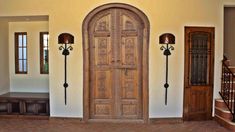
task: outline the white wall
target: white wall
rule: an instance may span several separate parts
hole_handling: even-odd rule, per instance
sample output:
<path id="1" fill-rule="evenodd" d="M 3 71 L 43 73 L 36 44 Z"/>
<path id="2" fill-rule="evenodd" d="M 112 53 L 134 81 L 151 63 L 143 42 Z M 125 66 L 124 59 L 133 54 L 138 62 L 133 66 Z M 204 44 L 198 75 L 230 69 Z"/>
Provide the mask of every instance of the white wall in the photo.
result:
<path id="1" fill-rule="evenodd" d="M 0 94 L 7 93 L 5 92 L 9 92 L 10 87 L 9 70 L 9 65 L 8 60 L 9 62 L 8 44 L 8 22 L 5 20 L 0 19 L 0 48 L 1 46 L 0 51 Z"/>
<path id="2" fill-rule="evenodd" d="M 42 22 L 9 22 L 9 55 L 10 75 L 10 91 L 13 92 L 49 92 L 49 79 L 48 74 L 40 74 L 40 55 L 39 48 L 40 44 L 39 43 L 39 32 L 43 32 L 48 31 L 48 22 L 44 21 L 40 21 Z M 27 32 L 27 48 L 28 68 L 28 73 L 26 74 L 15 74 L 15 50 L 14 46 L 15 44 L 14 37 L 14 33 L 16 32 Z"/>
<path id="3" fill-rule="evenodd" d="M 106 3 L 115 2 L 127 3 L 136 7 L 143 11 L 148 16 L 150 23 L 149 71 L 149 117 L 182 117 L 183 109 L 183 91 L 184 69 L 184 26 L 209 26 L 215 27 L 215 61 L 214 94 L 214 99 L 219 97 L 218 91 L 220 90 L 221 64 L 223 53 L 223 5 L 225 0 L 144 0 L 146 1 L 138 0 L 89 0 L 60 0 L 60 3 L 56 0 L 22 0 L 20 1 L 0 0 L 0 16 L 29 15 L 49 15 L 50 49 L 50 74 L 49 79 L 51 116 L 64 117 L 83 117 L 83 70 L 82 43 L 82 22 L 87 14 L 92 10 L 98 6 Z M 63 32 L 69 32 L 75 36 L 75 44 L 73 45 L 74 49 L 68 58 L 68 81 L 69 85 L 68 90 L 68 104 L 64 106 L 64 95 L 63 84 L 64 74 L 62 69 L 64 68 L 64 59 L 61 53 L 58 49 L 57 39 L 58 35 Z M 169 82 L 168 105 L 164 106 L 164 89 L 163 87 L 165 75 L 165 58 L 159 48 L 158 39 L 159 35 L 166 32 L 174 33 L 176 37 L 175 49 L 169 59 Z"/>

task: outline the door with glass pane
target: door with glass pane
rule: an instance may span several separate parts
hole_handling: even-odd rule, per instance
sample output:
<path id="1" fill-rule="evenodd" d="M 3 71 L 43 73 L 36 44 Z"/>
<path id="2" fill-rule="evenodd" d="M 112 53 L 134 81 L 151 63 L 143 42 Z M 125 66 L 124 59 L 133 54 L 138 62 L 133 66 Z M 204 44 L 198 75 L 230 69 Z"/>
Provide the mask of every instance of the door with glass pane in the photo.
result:
<path id="1" fill-rule="evenodd" d="M 208 120 L 212 118 L 212 106 L 213 90 L 213 86 L 214 54 L 214 27 L 185 27 L 185 59 L 184 82 L 184 120 Z"/>

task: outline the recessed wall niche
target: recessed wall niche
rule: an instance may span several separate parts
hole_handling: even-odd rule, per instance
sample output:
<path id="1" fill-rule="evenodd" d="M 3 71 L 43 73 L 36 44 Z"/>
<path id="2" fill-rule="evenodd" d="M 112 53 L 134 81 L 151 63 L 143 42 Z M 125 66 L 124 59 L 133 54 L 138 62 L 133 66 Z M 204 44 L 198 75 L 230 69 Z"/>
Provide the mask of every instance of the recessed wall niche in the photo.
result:
<path id="1" fill-rule="evenodd" d="M 8 23 L 8 43 L 9 47 L 8 51 L 9 59 L 9 75 L 10 81 L 9 79 L 10 85 L 9 92 L 19 92 L 48 93 L 49 91 L 49 74 L 41 74 L 40 71 L 40 32 L 48 32 L 49 28 L 49 24 L 48 23 L 49 17 L 47 16 L 12 16 L 10 17 L 2 17 L 2 19 L 5 19 Z M 16 44 L 15 33 L 20 33 L 18 32 L 22 32 L 26 33 L 26 47 L 24 51 L 23 51 L 25 58 L 26 56 L 26 60 L 23 65 L 27 72 L 26 74 L 17 74 L 15 68 L 21 64 L 17 63 L 16 64 L 16 59 L 19 58 L 19 61 L 21 57 L 16 57 L 23 53 L 18 52 L 18 54 L 16 54 L 16 49 L 20 49 L 20 47 L 16 48 Z"/>

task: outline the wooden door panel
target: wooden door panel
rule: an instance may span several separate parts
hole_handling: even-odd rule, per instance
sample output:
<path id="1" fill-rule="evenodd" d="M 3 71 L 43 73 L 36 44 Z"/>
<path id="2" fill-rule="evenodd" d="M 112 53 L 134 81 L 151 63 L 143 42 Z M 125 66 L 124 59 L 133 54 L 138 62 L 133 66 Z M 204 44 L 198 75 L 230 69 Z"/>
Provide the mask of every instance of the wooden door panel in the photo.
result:
<path id="1" fill-rule="evenodd" d="M 112 74 L 111 70 L 96 70 L 92 72 L 93 74 L 93 76 L 91 80 L 92 85 L 93 85 L 91 90 L 92 90 L 90 97 L 91 97 L 91 107 L 91 116 L 94 118 L 111 118 L 113 115 L 114 108 L 113 99 L 113 93 L 112 95 L 113 90 L 112 83 L 113 85 L 112 79 L 109 78 L 112 78 Z"/>
<path id="2" fill-rule="evenodd" d="M 136 70 L 122 70 L 121 73 L 121 79 L 120 79 L 121 81 L 122 99 L 138 99 L 138 95 L 139 91 L 137 85 L 137 74 Z"/>
<path id="3" fill-rule="evenodd" d="M 120 12 L 121 36 L 120 35 L 121 41 L 121 51 L 120 49 L 121 55 L 121 64 L 120 64 L 122 68 L 120 72 L 121 72 L 120 78 L 121 82 L 120 89 L 121 89 L 120 102 L 120 107 L 121 109 L 120 114 L 120 118 L 132 118 L 136 119 L 141 118 L 142 111 L 141 92 L 142 86 L 141 79 L 140 74 L 141 76 L 141 52 L 138 51 L 140 51 L 141 39 L 140 40 L 142 33 L 140 32 L 141 26 L 139 25 L 141 25 L 136 17 L 127 11 L 126 10 Z"/>
<path id="4" fill-rule="evenodd" d="M 110 66 L 112 59 L 112 54 L 110 54 L 111 52 L 111 46 L 110 37 L 97 37 L 93 38 L 95 39 L 95 44 L 93 48 L 95 49 L 95 56 L 94 54 L 95 66 L 98 68 L 105 68 L 110 67 Z"/>
<path id="5" fill-rule="evenodd" d="M 91 118 L 100 118 L 104 119 L 113 117 L 114 106 L 113 101 L 113 86 L 112 77 L 113 79 L 112 64 L 111 66 L 113 55 L 112 57 L 111 50 L 112 46 L 111 37 L 112 37 L 111 32 L 111 22 L 112 24 L 111 17 L 113 16 L 112 11 L 108 10 L 96 16 L 90 25 L 91 27 L 89 31 L 90 31 L 90 57 L 91 55 L 90 62 L 90 75 L 91 73 L 90 80 L 91 85 L 90 90 L 91 88 L 90 97 L 90 112 Z"/>
<path id="6" fill-rule="evenodd" d="M 94 20 L 95 24 L 91 26 L 94 26 L 93 30 L 94 28 L 93 32 L 99 33 L 101 34 L 107 32 L 105 33 L 109 33 L 111 32 L 111 28 L 112 22 L 111 18 L 113 15 L 111 10 L 106 10 L 105 12 L 98 14 Z"/>
<path id="7" fill-rule="evenodd" d="M 95 103 L 95 111 L 94 116 L 95 114 L 94 118 L 103 118 L 101 119 L 111 117 L 111 115 L 112 111 L 111 113 L 112 109 L 111 111 L 112 107 L 110 104 L 103 103 L 105 102 L 103 100 L 102 103 Z"/>
<path id="8" fill-rule="evenodd" d="M 121 118 L 139 118 L 141 109 L 141 105 L 140 101 L 141 99 L 140 95 L 141 93 L 140 88 L 138 85 L 138 77 L 137 70 L 122 70 L 121 73 L 121 84 L 120 88 L 121 88 L 120 102 L 120 106 L 121 110 L 120 115 Z"/>
<path id="9" fill-rule="evenodd" d="M 137 31 L 139 28 L 139 20 L 137 16 L 131 12 L 127 10 L 120 10 L 120 26 L 122 31 Z"/>
<path id="10" fill-rule="evenodd" d="M 212 102 L 213 90 L 213 86 L 214 54 L 214 28 L 206 27 L 186 27 L 185 30 L 185 65 L 184 88 L 184 120 L 208 120 L 212 118 Z"/>
<path id="11" fill-rule="evenodd" d="M 94 95 L 95 99 L 111 99 L 112 97 L 112 80 L 109 79 L 112 78 L 111 73 L 110 71 L 96 71 L 95 78 L 96 76 L 96 81 L 94 83 L 95 90 L 93 91 L 95 91 Z"/>
<path id="12" fill-rule="evenodd" d="M 195 87 L 191 88 L 191 90 L 189 102 L 191 103 L 190 105 L 191 107 L 189 109 L 189 113 L 202 113 L 202 114 L 207 112 L 207 108 L 206 110 L 208 104 L 206 103 L 208 102 L 204 100 L 208 100 L 209 96 L 210 98 L 209 91 L 210 87 L 206 87 L 200 86 L 199 87 Z"/>
<path id="13" fill-rule="evenodd" d="M 121 54 L 122 58 L 121 62 L 122 66 L 130 66 L 134 67 L 132 66 L 136 67 L 138 63 L 137 48 L 137 37 L 126 37 L 122 36 Z"/>
<path id="14" fill-rule="evenodd" d="M 189 101 L 190 102 L 188 118 L 187 120 L 206 120 L 211 119 L 211 111 L 210 113 L 211 109 L 212 108 L 208 107 L 209 106 L 213 105 L 206 100 L 211 100 L 211 96 L 207 93 L 210 93 L 210 90 L 208 90 L 212 87 L 195 87 L 191 89 Z M 209 112 L 210 114 L 208 114 L 208 110 Z M 202 90 L 203 89 L 205 90 Z"/>
<path id="15" fill-rule="evenodd" d="M 126 103 L 124 103 L 126 102 L 122 103 L 121 108 L 121 118 L 127 118 L 131 119 L 132 118 L 137 119 L 138 117 L 138 108 L 139 110 L 137 103 L 133 104 L 135 103 L 131 104 L 130 102 Z"/>
<path id="16" fill-rule="evenodd" d="M 111 9 L 98 14 L 93 20 L 90 24 L 90 51 L 90 84 L 91 82 L 90 89 L 90 114 L 92 119 L 105 119 L 109 118 L 114 119 L 138 119 L 142 117 L 142 90 L 142 78 L 140 77 L 142 74 L 142 54 L 141 50 L 142 33 L 143 33 L 141 24 L 137 18 L 134 14 L 127 10 L 121 9 Z"/>

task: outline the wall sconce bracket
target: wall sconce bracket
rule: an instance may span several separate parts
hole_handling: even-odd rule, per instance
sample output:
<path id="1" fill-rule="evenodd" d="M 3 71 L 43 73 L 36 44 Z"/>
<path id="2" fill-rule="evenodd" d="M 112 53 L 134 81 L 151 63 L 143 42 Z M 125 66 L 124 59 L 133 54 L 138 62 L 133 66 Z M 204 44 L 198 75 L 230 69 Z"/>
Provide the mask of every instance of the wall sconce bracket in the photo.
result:
<path id="1" fill-rule="evenodd" d="M 69 85 L 68 86 L 67 79 L 67 57 L 73 49 L 74 48 L 70 45 L 69 47 L 68 44 L 72 44 L 74 43 L 74 39 L 73 35 L 72 35 L 68 33 L 63 33 L 59 35 L 58 38 L 58 44 L 62 44 L 63 45 L 59 47 L 59 50 L 63 50 L 62 53 L 63 56 L 64 54 L 65 58 L 64 66 L 65 70 L 64 69 L 65 73 L 65 78 L 63 86 L 64 88 L 64 92 L 65 106 L 67 103 L 67 89 Z"/>
<path id="2" fill-rule="evenodd" d="M 168 56 L 171 55 L 171 50 L 174 50 L 174 47 L 171 45 L 169 47 L 169 43 L 170 44 L 175 44 L 175 36 L 173 34 L 169 33 L 164 33 L 166 34 L 162 34 L 159 38 L 159 44 L 166 44 L 166 46 L 164 46 L 164 45 L 160 47 L 160 50 L 163 50 L 163 55 L 167 56 L 166 57 L 166 78 L 165 82 L 166 81 L 164 85 L 165 91 L 165 105 L 167 105 L 167 89 L 169 88 L 168 77 Z"/>

